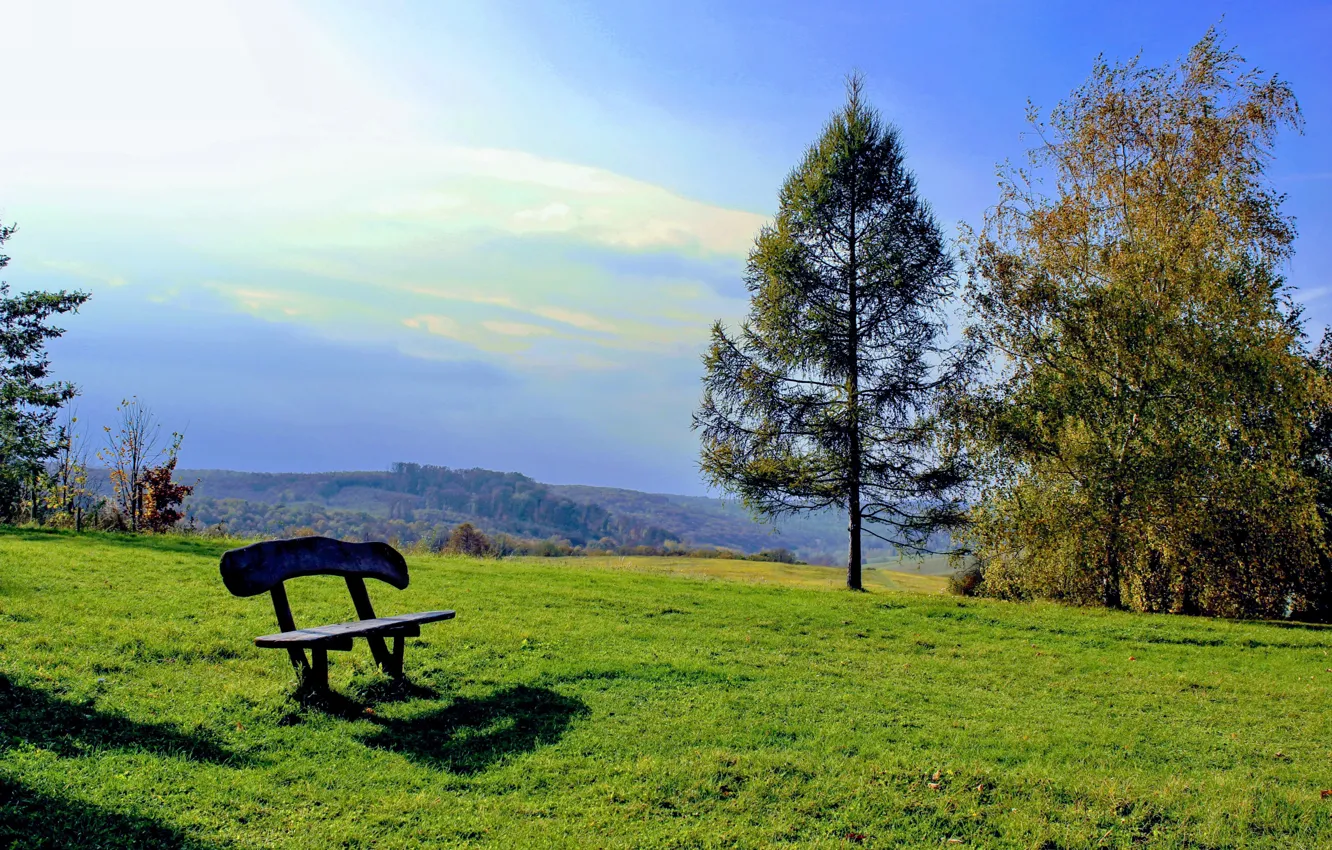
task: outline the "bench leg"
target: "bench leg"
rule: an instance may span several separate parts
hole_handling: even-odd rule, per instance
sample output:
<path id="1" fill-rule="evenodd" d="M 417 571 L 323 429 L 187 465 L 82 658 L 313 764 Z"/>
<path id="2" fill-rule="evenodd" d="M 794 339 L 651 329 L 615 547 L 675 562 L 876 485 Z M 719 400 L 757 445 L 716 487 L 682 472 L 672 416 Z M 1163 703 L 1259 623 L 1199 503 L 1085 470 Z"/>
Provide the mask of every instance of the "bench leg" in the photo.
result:
<path id="1" fill-rule="evenodd" d="M 328 690 L 328 658 L 326 649 L 312 647 L 311 652 L 313 663 L 307 680 L 311 686 L 323 690 Z"/>
<path id="2" fill-rule="evenodd" d="M 383 637 L 373 636 L 367 638 L 373 657 L 377 664 L 387 673 L 392 674 L 392 658 Z"/>
<path id="3" fill-rule="evenodd" d="M 298 676 L 303 676 L 309 665 L 304 650 L 300 649 L 287 649 L 292 666 L 296 669 Z"/>
<path id="4" fill-rule="evenodd" d="M 395 678 L 399 679 L 403 678 L 403 664 L 405 640 L 404 636 L 394 636 L 393 641 L 392 660 L 389 674 Z"/>

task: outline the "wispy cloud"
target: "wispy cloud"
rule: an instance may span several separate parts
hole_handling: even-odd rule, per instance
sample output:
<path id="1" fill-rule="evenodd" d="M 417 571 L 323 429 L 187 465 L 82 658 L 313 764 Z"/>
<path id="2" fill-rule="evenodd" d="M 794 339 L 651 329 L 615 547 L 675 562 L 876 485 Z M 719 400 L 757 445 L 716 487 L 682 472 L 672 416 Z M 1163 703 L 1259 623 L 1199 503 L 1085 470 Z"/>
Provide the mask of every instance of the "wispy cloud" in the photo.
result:
<path id="1" fill-rule="evenodd" d="M 1320 299 L 1332 292 L 1332 285 L 1325 285 L 1299 290 L 1295 293 L 1295 297 L 1301 302 L 1306 304 Z"/>
<path id="2" fill-rule="evenodd" d="M 608 321 L 604 321 L 588 313 L 554 306 L 535 306 L 527 309 L 532 314 L 588 331 L 607 334 L 615 334 L 619 332 L 617 328 Z"/>
<path id="3" fill-rule="evenodd" d="M 509 322 L 488 320 L 480 323 L 484 329 L 493 333 L 507 336 L 526 337 L 550 335 L 554 332 L 550 328 L 518 322 Z"/>
<path id="4" fill-rule="evenodd" d="M 104 270 L 84 262 L 72 260 L 46 260 L 41 262 L 41 266 L 48 270 L 91 282 L 113 287 L 125 286 L 128 282 L 125 277 Z"/>

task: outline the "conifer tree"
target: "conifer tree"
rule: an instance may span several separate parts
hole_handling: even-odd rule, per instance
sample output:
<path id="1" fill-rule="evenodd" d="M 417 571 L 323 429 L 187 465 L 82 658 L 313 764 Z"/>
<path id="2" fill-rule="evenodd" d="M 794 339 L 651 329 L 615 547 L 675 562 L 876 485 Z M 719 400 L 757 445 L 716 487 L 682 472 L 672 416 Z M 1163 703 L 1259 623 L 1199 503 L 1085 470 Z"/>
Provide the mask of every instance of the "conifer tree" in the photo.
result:
<path id="1" fill-rule="evenodd" d="M 56 455 L 62 438 L 54 424 L 61 408 L 77 394 L 76 388 L 68 382 L 49 380 L 49 359 L 45 351 L 45 342 L 61 335 L 64 331 L 47 323 L 52 316 L 77 310 L 90 296 L 83 292 L 27 292 L 11 297 L 7 283 L 0 282 L 0 520 L 16 516 L 22 485 L 43 475 L 45 462 Z M 15 226 L 0 224 L 0 250 L 15 231 Z M 7 265 L 9 258 L 0 253 L 0 270 Z"/>
<path id="2" fill-rule="evenodd" d="M 734 335 L 716 322 L 705 362 L 704 394 L 693 424 L 701 433 L 701 467 L 706 478 L 764 517 L 831 508 L 845 510 L 849 519 L 848 588 L 861 589 L 862 532 L 901 548 L 921 550 L 931 534 L 959 519 L 966 470 L 942 439 L 936 401 L 964 376 L 973 358 L 964 350 L 947 347 L 945 305 L 954 290 L 953 262 L 940 229 L 907 167 L 898 132 L 864 101 L 862 77 L 848 78 L 847 100 L 781 187 L 776 220 L 759 232 L 749 257 L 745 282 L 752 298 L 749 316 Z"/>

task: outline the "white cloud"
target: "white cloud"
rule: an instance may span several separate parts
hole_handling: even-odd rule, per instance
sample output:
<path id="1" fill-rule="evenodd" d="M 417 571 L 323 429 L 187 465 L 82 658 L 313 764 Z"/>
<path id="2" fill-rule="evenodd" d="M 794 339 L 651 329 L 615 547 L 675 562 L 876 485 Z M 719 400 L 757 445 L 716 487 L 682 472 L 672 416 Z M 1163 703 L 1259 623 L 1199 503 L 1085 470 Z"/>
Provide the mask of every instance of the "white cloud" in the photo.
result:
<path id="1" fill-rule="evenodd" d="M 113 287 L 125 286 L 128 282 L 123 276 L 107 272 L 103 270 L 80 261 L 48 260 L 41 262 L 41 266 L 49 270 Z"/>
<path id="2" fill-rule="evenodd" d="M 553 333 L 551 329 L 535 325 L 518 322 L 509 322 L 488 320 L 481 323 L 482 327 L 494 333 L 510 336 L 525 337 L 549 335 Z"/>
<path id="3" fill-rule="evenodd" d="M 418 113 L 389 95 L 369 71 L 338 45 L 292 0 L 253 2 L 214 0 L 122 0 L 116 3 L 9 0 L 0 4 L 0 77 L 23 81 L 6 89 L 6 131 L 0 135 L 0 153 L 17 181 L 75 186 L 132 186 L 145 177 L 198 177 L 249 169 L 258 160 L 298 161 L 313 150 L 403 135 Z"/>
<path id="4" fill-rule="evenodd" d="M 423 329 L 432 334 L 449 337 L 458 337 L 460 328 L 459 323 L 451 317 L 438 315 L 419 315 L 402 320 L 404 326 L 415 329 Z"/>
<path id="5" fill-rule="evenodd" d="M 1300 301 L 1306 304 L 1324 297 L 1332 292 L 1332 286 L 1325 285 L 1302 289 L 1295 291 L 1295 297 Z"/>
<path id="6" fill-rule="evenodd" d="M 370 208 L 376 215 L 387 218 L 423 216 L 430 216 L 461 208 L 468 202 L 464 197 L 446 192 L 427 191 L 425 192 L 409 192 L 386 196 L 371 203 Z"/>
<path id="7" fill-rule="evenodd" d="M 602 333 L 613 334 L 618 332 L 616 327 L 587 313 L 554 306 L 537 306 L 528 309 L 533 314 L 582 329 Z"/>
<path id="8" fill-rule="evenodd" d="M 441 163 L 447 173 L 491 178 L 592 195 L 616 194 L 622 192 L 627 179 L 594 167 L 554 161 L 524 152 L 511 150 L 455 148 L 441 152 Z"/>
<path id="9" fill-rule="evenodd" d="M 520 224 L 531 223 L 547 223 L 553 221 L 559 223 L 569 218 L 572 211 L 568 205 L 560 202 L 553 202 L 539 209 L 522 210 L 513 214 L 513 219 Z"/>
<path id="10" fill-rule="evenodd" d="M 0 144 L 0 212 L 22 222 L 49 270 L 115 287 L 131 278 L 145 299 L 165 290 L 212 289 L 234 310 L 306 327 L 329 338 L 371 340 L 435 356 L 469 349 L 595 370 L 622 364 L 624 351 L 676 355 L 706 337 L 706 322 L 736 306 L 682 272 L 674 276 L 621 277 L 598 257 L 654 252 L 704 260 L 744 257 L 764 218 L 752 212 L 720 208 L 604 169 L 513 150 L 459 145 L 425 130 L 417 106 L 400 101 L 294 1 L 130 0 L 121 4 L 20 2 L 15 12 L 0 0 L 0 74 L 24 81 L 7 94 Z"/>

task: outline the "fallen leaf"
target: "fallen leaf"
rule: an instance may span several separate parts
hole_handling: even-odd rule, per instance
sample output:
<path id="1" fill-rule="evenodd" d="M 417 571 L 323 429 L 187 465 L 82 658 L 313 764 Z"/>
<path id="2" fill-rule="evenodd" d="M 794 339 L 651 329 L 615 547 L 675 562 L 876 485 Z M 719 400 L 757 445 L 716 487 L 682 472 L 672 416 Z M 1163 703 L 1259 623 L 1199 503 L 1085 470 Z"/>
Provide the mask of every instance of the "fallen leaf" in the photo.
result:
<path id="1" fill-rule="evenodd" d="M 1135 656 L 1130 656 L 1128 660 L 1131 662 L 1137 660 Z"/>
<path id="2" fill-rule="evenodd" d="M 941 780 L 941 771 L 936 770 L 932 777 L 936 781 Z"/>
<path id="3" fill-rule="evenodd" d="M 1327 799 L 1332 796 L 1332 789 L 1325 789 L 1320 792 L 1320 799 Z"/>
<path id="4" fill-rule="evenodd" d="M 926 784 L 930 789 L 934 790 L 938 790 L 940 787 L 940 783 L 936 782 L 931 782 Z"/>

